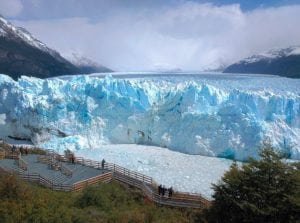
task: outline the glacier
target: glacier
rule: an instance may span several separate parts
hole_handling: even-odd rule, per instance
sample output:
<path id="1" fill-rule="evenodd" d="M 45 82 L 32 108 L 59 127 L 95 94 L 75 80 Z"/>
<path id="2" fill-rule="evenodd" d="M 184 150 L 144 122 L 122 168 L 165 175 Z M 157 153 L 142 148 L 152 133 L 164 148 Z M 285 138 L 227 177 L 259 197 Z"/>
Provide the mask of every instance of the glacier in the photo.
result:
<path id="1" fill-rule="evenodd" d="M 75 76 L 47 79 L 40 79 L 23 76 L 16 82 L 6 75 L 0 75 L 0 138 L 12 137 L 31 140 L 35 144 L 47 148 L 67 148 L 78 151 L 96 148 L 102 145 L 117 144 L 138 144 L 165 147 L 171 150 L 189 154 L 228 158 L 238 160 L 246 160 L 250 157 L 258 157 L 259 149 L 264 140 L 268 140 L 277 149 L 283 152 L 290 158 L 300 160 L 300 80 L 267 75 L 253 75 L 203 74 L 194 73 L 184 74 L 166 74 L 156 73 L 144 74 L 116 73 L 112 75 Z"/>

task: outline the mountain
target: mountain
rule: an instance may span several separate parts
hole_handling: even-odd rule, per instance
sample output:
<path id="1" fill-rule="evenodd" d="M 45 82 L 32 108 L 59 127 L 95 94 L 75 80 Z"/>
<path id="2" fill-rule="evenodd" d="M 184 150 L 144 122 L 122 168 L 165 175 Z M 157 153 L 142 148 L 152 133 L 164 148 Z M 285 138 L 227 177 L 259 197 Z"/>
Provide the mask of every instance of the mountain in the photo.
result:
<path id="1" fill-rule="evenodd" d="M 55 50 L 51 49 L 31 35 L 28 31 L 23 28 L 14 26 L 0 15 L 0 73 L 9 74 L 12 78 L 16 79 L 22 75 L 35 76 L 33 77 L 45 78 L 62 75 L 79 74 L 83 74 L 95 72 L 96 68 L 92 69 L 92 67 L 84 66 L 78 66 L 72 63 L 63 57 Z M 107 69 L 102 71 L 109 70 Z"/>
<path id="2" fill-rule="evenodd" d="M 223 72 L 226 73 L 253 73 L 266 74 L 270 74 L 288 77 L 293 78 L 300 78 L 300 46 L 295 46 L 282 49 L 276 49 L 263 53 L 249 57 L 227 67 Z"/>
<path id="3" fill-rule="evenodd" d="M 112 72 L 112 70 L 104 66 L 97 63 L 98 62 L 93 61 L 90 59 L 79 55 L 75 53 L 72 53 L 71 56 L 67 57 L 69 60 L 81 70 L 81 72 L 85 73 L 89 73 L 108 72 Z"/>

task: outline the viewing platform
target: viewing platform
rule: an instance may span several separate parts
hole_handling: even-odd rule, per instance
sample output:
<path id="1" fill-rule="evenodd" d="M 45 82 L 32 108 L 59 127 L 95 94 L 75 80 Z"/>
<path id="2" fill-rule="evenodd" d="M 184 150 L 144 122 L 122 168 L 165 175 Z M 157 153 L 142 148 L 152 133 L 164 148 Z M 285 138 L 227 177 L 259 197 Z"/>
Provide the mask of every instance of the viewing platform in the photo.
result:
<path id="1" fill-rule="evenodd" d="M 22 159 L 28 164 L 26 170 L 23 169 L 16 165 L 16 161 L 12 159 L 6 159 L 0 160 L 0 168 L 7 170 L 11 170 L 20 174 L 18 175 L 26 175 L 39 174 L 41 177 L 53 182 L 53 185 L 60 185 L 66 189 L 64 190 L 71 190 L 71 186 L 81 181 L 84 181 L 97 176 L 102 175 L 110 172 L 106 170 L 97 169 L 86 166 L 76 163 L 73 164 L 68 162 L 65 162 L 61 164 L 64 168 L 68 168 L 72 173 L 71 175 L 63 173 L 61 170 L 57 170 L 50 168 L 50 164 L 39 162 L 40 155 L 31 154 L 26 156 L 22 156 Z"/>
<path id="2" fill-rule="evenodd" d="M 97 184 L 101 182 L 106 183 L 115 180 L 134 187 L 139 188 L 147 199 L 159 205 L 166 205 L 175 207 L 194 208 L 205 208 L 210 206 L 210 201 L 206 199 L 199 194 L 184 193 L 176 191 L 171 194 L 167 191 L 164 196 L 158 193 L 158 184 L 150 177 L 142 174 L 111 163 L 94 161 L 80 157 L 66 155 L 61 155 L 51 150 L 45 150 L 34 148 L 25 148 L 21 155 L 20 149 L 0 142 L 0 170 L 18 175 L 22 179 L 40 184 L 53 190 L 72 191 L 79 191 L 90 185 Z"/>

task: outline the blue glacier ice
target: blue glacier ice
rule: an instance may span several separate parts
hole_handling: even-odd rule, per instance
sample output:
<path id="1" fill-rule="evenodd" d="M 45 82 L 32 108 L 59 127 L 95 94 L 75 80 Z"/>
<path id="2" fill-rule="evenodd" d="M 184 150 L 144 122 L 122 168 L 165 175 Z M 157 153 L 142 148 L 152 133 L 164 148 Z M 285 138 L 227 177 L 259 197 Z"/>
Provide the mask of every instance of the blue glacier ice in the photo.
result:
<path id="1" fill-rule="evenodd" d="M 92 148 L 106 144 L 135 144 L 154 145 L 189 154 L 198 154 L 208 156 L 225 157 L 240 160 L 246 160 L 249 156 L 257 157 L 258 150 L 264 140 L 268 139 L 277 149 L 282 151 L 294 159 L 300 159 L 300 81 L 281 77 L 261 75 L 238 75 L 234 76 L 208 74 L 168 75 L 141 75 L 134 78 L 130 75 L 120 74 L 118 78 L 110 76 L 103 77 L 93 76 L 75 76 L 66 78 L 40 79 L 23 76 L 17 82 L 5 75 L 0 75 L 0 137 L 4 138 L 10 136 L 29 139 L 36 144 L 51 148 L 64 147 L 78 150 Z"/>

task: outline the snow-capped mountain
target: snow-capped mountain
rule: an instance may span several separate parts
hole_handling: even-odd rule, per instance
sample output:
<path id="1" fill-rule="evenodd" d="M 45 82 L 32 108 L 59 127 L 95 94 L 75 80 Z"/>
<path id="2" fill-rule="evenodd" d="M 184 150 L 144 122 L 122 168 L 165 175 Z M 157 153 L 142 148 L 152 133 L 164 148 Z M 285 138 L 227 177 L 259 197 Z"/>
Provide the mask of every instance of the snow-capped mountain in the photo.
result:
<path id="1" fill-rule="evenodd" d="M 22 75 L 35 76 L 35 77 L 44 78 L 61 75 L 74 74 L 83 74 L 95 72 L 99 72 L 98 70 L 86 69 L 86 67 L 78 66 L 72 63 L 63 57 L 56 51 L 46 46 L 47 45 L 38 40 L 25 29 L 20 27 L 16 27 L 2 17 L 0 15 L 0 73 L 9 74 L 12 78 L 16 79 Z M 101 72 L 105 72 L 109 70 L 102 69 Z"/>
<path id="2" fill-rule="evenodd" d="M 32 34 L 28 32 L 25 28 L 21 27 L 16 27 L 2 17 L 0 15 L 0 36 L 6 38 L 18 40 L 19 39 L 23 40 L 25 42 L 30 45 L 54 56 L 58 56 L 59 53 L 49 48 L 43 43 L 35 38 Z"/>
<path id="3" fill-rule="evenodd" d="M 82 72 L 87 73 L 106 72 L 112 72 L 112 70 L 102 65 L 101 65 L 94 61 L 86 57 L 85 57 L 73 52 L 70 56 L 67 56 L 65 57 L 75 65 L 80 68 Z"/>
<path id="4" fill-rule="evenodd" d="M 264 52 L 256 55 L 254 55 L 243 60 L 245 63 L 252 63 L 257 62 L 261 60 L 272 60 L 284 57 L 295 55 L 300 55 L 300 46 L 292 46 L 294 47 L 290 47 L 282 49 L 273 49 L 269 51 Z"/>
<path id="5" fill-rule="evenodd" d="M 275 49 L 255 55 L 251 56 L 240 61 L 227 67 L 224 71 L 224 73 L 251 73 L 272 74 L 295 78 L 300 78 L 300 46 L 295 46 L 281 49 Z"/>

